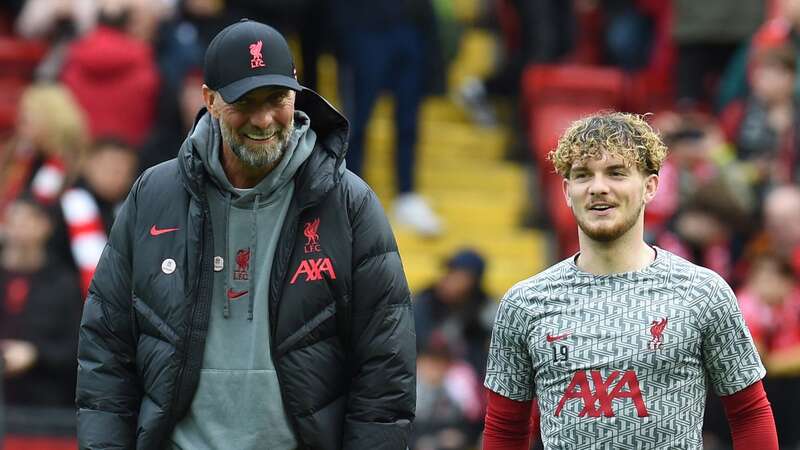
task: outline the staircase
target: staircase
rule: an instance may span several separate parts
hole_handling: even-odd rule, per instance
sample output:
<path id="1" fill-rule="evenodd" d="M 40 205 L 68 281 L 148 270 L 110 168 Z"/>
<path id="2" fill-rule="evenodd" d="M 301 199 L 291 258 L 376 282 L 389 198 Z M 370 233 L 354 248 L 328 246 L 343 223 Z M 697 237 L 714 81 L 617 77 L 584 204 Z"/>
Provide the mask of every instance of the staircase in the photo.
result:
<path id="1" fill-rule="evenodd" d="M 524 170 L 516 164 L 503 160 L 503 153 L 510 131 L 502 125 L 494 129 L 483 129 L 474 125 L 460 108 L 443 96 L 426 99 L 421 109 L 416 178 L 418 191 L 430 202 L 445 223 L 445 233 L 438 238 L 424 238 L 398 225 L 393 225 L 409 283 L 413 292 L 423 289 L 441 275 L 446 258 L 461 247 L 472 247 L 485 256 L 487 263 L 485 286 L 489 294 L 497 298 L 515 283 L 541 270 L 546 263 L 546 245 L 542 234 L 519 226 L 526 195 Z M 389 214 L 395 189 L 393 164 L 394 141 L 393 109 L 391 97 L 383 97 L 377 104 L 367 132 L 364 178 L 376 192 Z M 491 54 L 492 37 L 478 31 L 468 31 L 463 39 L 460 53 L 448 75 L 452 84 L 468 74 L 480 76 L 488 70 L 487 54 Z M 335 82 L 327 78 L 336 73 L 332 59 L 323 58 L 320 62 L 320 89 L 327 98 L 334 98 Z"/>

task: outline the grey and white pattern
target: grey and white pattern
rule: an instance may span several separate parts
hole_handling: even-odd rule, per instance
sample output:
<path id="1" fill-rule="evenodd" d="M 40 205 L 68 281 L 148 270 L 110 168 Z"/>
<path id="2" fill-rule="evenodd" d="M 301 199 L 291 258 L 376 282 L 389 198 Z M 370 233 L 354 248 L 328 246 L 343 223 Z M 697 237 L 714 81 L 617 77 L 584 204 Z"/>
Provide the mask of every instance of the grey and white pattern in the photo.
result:
<path id="1" fill-rule="evenodd" d="M 717 395 L 731 395 L 763 378 L 765 371 L 730 287 L 718 275 L 659 248 L 655 262 L 637 272 L 598 276 L 580 270 L 571 257 L 512 287 L 501 301 L 496 317 L 487 366 L 486 387 L 515 401 L 537 398 L 541 413 L 541 429 L 545 449 L 702 449 L 701 431 L 707 390 L 710 386 Z"/>

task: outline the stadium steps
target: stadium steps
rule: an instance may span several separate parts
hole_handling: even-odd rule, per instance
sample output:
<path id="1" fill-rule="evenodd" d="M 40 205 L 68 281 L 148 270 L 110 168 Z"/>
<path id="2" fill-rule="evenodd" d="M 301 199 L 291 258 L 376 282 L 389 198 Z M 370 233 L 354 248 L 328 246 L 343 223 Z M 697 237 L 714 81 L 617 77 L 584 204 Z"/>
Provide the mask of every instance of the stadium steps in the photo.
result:
<path id="1" fill-rule="evenodd" d="M 434 281 L 442 272 L 442 262 L 460 247 L 474 247 L 487 258 L 486 289 L 497 298 L 516 282 L 540 271 L 546 261 L 546 244 L 541 233 L 521 228 L 520 223 L 526 194 L 524 172 L 518 165 L 504 160 L 503 156 L 510 132 L 505 126 L 487 130 L 473 125 L 463 111 L 446 97 L 431 97 L 424 102 L 421 109 L 420 132 L 417 161 L 417 183 L 419 192 L 425 196 L 444 221 L 446 231 L 437 238 L 425 238 L 397 224 L 393 224 L 404 265 L 412 291 L 418 291 Z M 395 189 L 393 164 L 394 146 L 393 105 L 390 97 L 383 97 L 378 101 L 367 131 L 365 163 L 365 178 L 378 195 L 386 210 L 390 213 Z M 482 76 L 491 68 L 484 55 L 493 54 L 491 37 L 477 30 L 469 30 L 464 37 L 460 52 L 448 75 L 452 84 L 469 75 Z M 335 100 L 335 62 L 328 57 L 320 60 L 320 92 Z"/>

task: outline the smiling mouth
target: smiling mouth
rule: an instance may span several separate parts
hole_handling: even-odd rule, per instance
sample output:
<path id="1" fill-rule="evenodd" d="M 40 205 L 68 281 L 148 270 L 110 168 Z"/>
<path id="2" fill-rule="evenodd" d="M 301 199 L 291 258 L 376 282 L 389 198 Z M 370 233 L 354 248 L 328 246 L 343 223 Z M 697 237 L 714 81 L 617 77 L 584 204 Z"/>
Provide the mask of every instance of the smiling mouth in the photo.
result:
<path id="1" fill-rule="evenodd" d="M 254 136 L 246 134 L 242 135 L 245 137 L 251 140 L 256 141 L 266 141 L 274 137 L 277 133 L 277 132 L 264 136 Z"/>
<path id="2" fill-rule="evenodd" d="M 606 204 L 598 204 L 591 206 L 587 209 L 594 211 L 607 211 L 615 207 L 614 205 Z"/>

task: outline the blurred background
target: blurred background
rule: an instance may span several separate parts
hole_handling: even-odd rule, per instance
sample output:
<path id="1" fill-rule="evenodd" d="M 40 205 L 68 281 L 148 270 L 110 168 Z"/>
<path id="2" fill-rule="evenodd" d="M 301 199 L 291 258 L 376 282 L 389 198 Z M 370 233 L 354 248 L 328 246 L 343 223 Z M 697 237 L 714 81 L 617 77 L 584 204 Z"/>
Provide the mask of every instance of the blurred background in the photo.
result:
<path id="1" fill-rule="evenodd" d="M 380 197 L 392 221 L 415 301 L 419 355 L 417 419 L 412 450 L 479 449 L 485 403 L 482 379 L 496 302 L 512 284 L 577 251 L 577 229 L 546 155 L 571 121 L 605 108 L 646 114 L 670 148 L 657 197 L 646 211 L 647 240 L 719 273 L 733 286 L 769 373 L 765 383 L 774 410 L 782 449 L 800 449 L 800 289 L 800 111 L 799 107 L 800 0 L 315 0 L 4 0 L 0 8 L 0 345 L 4 399 L 0 414 L 0 433 L 5 450 L 77 449 L 73 406 L 77 336 L 83 298 L 117 210 L 135 178 L 148 167 L 174 157 L 201 104 L 202 60 L 206 45 L 220 29 L 244 16 L 274 25 L 291 39 L 301 83 L 320 92 L 349 117 L 352 129 L 347 166 L 364 177 Z M 727 425 L 718 402 L 710 398 L 705 425 L 706 449 L 730 449 Z"/>

